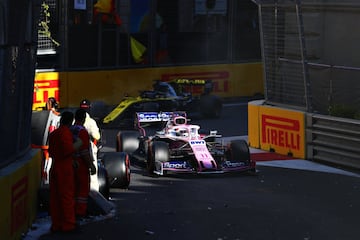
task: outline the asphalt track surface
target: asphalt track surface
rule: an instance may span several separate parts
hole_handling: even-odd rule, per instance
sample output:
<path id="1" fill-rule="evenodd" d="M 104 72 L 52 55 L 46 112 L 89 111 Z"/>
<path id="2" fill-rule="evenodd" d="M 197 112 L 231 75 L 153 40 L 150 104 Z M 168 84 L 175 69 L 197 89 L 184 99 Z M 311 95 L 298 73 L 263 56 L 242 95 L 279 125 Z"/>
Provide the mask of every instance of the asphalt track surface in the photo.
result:
<path id="1" fill-rule="evenodd" d="M 360 208 L 360 174 L 350 169 L 345 170 L 304 160 L 281 158 L 272 154 L 258 155 L 263 152 L 251 148 L 252 156 L 265 156 L 258 160 L 257 174 L 178 175 L 155 177 L 148 176 L 144 170 L 132 166 L 132 178 L 129 190 L 111 189 L 111 203 L 116 206 L 115 211 L 105 216 L 93 217 L 81 225 L 80 233 L 68 234 L 56 234 L 44 233 L 39 239 L 90 239 L 169 240 L 228 240 L 310 240 L 314 239 L 325 240 L 356 240 L 360 238 L 359 218 Z M 247 135 L 247 125 L 246 104 L 238 104 L 225 107 L 221 119 L 198 120 L 202 127 L 210 128 L 219 127 L 223 135 L 228 138 Z M 111 135 L 115 133 L 107 129 L 107 151 L 113 151 Z M 30 234 L 25 239 L 38 239 Z"/>

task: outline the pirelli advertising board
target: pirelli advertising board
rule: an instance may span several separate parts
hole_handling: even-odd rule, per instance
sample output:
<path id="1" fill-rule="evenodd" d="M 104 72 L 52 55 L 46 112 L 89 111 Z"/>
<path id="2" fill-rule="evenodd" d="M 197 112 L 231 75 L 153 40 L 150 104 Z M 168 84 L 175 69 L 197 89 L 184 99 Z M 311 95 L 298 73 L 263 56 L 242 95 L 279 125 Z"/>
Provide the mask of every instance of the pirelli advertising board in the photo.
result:
<path id="1" fill-rule="evenodd" d="M 35 78 L 34 84 L 33 103 L 33 110 L 39 110 L 45 107 L 46 100 L 50 97 L 55 97 L 58 102 L 59 100 L 59 73 L 55 72 L 45 72 L 43 73 L 36 73 Z"/>
<path id="2" fill-rule="evenodd" d="M 108 105 L 117 105 L 122 100 L 124 96 L 138 96 L 139 91 L 147 90 L 151 90 L 154 80 L 168 81 L 172 81 L 176 79 L 186 79 L 198 80 L 211 80 L 213 85 L 212 93 L 220 97 L 252 96 L 263 92 L 262 64 L 259 62 L 255 63 L 222 64 L 208 65 L 180 66 L 154 67 L 108 70 L 75 71 L 67 72 L 37 72 L 35 77 L 33 99 L 33 110 L 40 110 L 45 107 L 45 103 L 49 97 L 54 97 L 59 103 L 61 108 L 76 107 L 83 98 L 89 98 L 92 102 L 101 101 Z M 203 94 L 201 84 L 193 85 L 187 89 L 194 95 Z M 84 85 L 86 88 L 84 92 Z"/>
<path id="3" fill-rule="evenodd" d="M 23 160 L 20 160 L 15 163 L 1 169 L 0 172 L 0 191 L 1 195 L 0 204 L 0 240 L 13 240 L 22 239 L 22 233 L 27 232 L 29 228 L 32 224 L 36 217 L 38 209 L 38 192 L 40 185 L 42 156 L 40 151 L 36 150 L 31 150 L 30 153 L 25 156 Z"/>
<path id="4" fill-rule="evenodd" d="M 251 147 L 258 148 L 269 151 L 274 151 L 279 154 L 288 155 L 298 158 L 305 158 L 305 115 L 303 112 L 284 109 L 263 105 L 262 105 L 255 101 L 249 103 L 248 110 L 249 123 L 248 130 L 249 130 L 248 135 L 249 143 Z"/>

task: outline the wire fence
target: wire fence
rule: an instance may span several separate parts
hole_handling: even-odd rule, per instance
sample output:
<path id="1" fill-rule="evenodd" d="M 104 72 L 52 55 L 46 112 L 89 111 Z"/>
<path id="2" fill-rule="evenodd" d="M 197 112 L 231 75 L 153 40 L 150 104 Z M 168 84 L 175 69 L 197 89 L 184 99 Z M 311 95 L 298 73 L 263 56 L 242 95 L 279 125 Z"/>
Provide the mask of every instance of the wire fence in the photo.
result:
<path id="1" fill-rule="evenodd" d="M 56 46 L 49 36 L 44 33 L 47 29 L 44 28 L 48 27 L 50 28 L 55 25 L 52 21 L 57 18 L 53 16 L 56 15 L 56 0 L 45 0 L 47 1 L 43 1 L 40 12 L 40 17 L 38 25 L 39 30 L 38 33 L 38 54 L 51 54 L 55 53 L 55 50 Z M 48 30 L 48 33 L 51 34 L 50 30 Z M 46 24 L 45 27 L 41 23 Z"/>
<path id="2" fill-rule="evenodd" d="M 265 81 L 265 98 L 268 104 L 285 105 L 310 112 L 343 117 L 360 119 L 360 53 L 356 51 L 360 38 L 360 29 L 356 26 L 360 19 L 360 4 L 356 1 L 345 1 L 340 3 L 333 1 L 295 0 L 272 0 L 256 1 L 259 6 L 259 13 Z"/>

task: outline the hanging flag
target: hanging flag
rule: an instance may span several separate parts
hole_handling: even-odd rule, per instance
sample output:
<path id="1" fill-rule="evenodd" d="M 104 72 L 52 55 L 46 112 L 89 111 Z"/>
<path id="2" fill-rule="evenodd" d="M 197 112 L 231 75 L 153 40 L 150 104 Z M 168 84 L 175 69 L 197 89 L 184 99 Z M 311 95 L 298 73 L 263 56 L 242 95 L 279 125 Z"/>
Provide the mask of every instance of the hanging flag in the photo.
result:
<path id="1" fill-rule="evenodd" d="M 122 21 L 116 9 L 115 8 L 115 4 L 114 0 L 98 0 L 94 6 L 94 19 L 98 19 L 98 16 L 100 13 L 101 17 L 101 21 L 106 24 L 115 24 L 119 26 L 122 24 Z"/>
<path id="2" fill-rule="evenodd" d="M 94 6 L 94 8 L 98 11 L 96 12 L 103 13 L 110 13 L 112 9 L 113 1 L 111 0 L 98 0 Z"/>
<path id="3" fill-rule="evenodd" d="M 132 37 L 130 37 L 130 40 L 132 56 L 135 62 L 138 63 L 142 62 L 144 60 L 143 57 L 144 54 L 146 50 L 146 47 L 141 43 L 134 38 Z"/>

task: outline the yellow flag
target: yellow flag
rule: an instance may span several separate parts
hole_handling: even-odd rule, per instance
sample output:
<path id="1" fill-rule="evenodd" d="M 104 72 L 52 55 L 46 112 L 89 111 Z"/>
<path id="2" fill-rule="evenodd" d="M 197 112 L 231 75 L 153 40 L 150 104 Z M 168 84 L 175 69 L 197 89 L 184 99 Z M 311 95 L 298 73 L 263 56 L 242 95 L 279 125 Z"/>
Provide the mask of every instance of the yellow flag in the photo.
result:
<path id="1" fill-rule="evenodd" d="M 146 47 L 138 41 L 132 37 L 130 37 L 131 45 L 132 56 L 135 62 L 138 63 L 142 62 L 143 60 L 143 55 L 146 50 Z"/>

